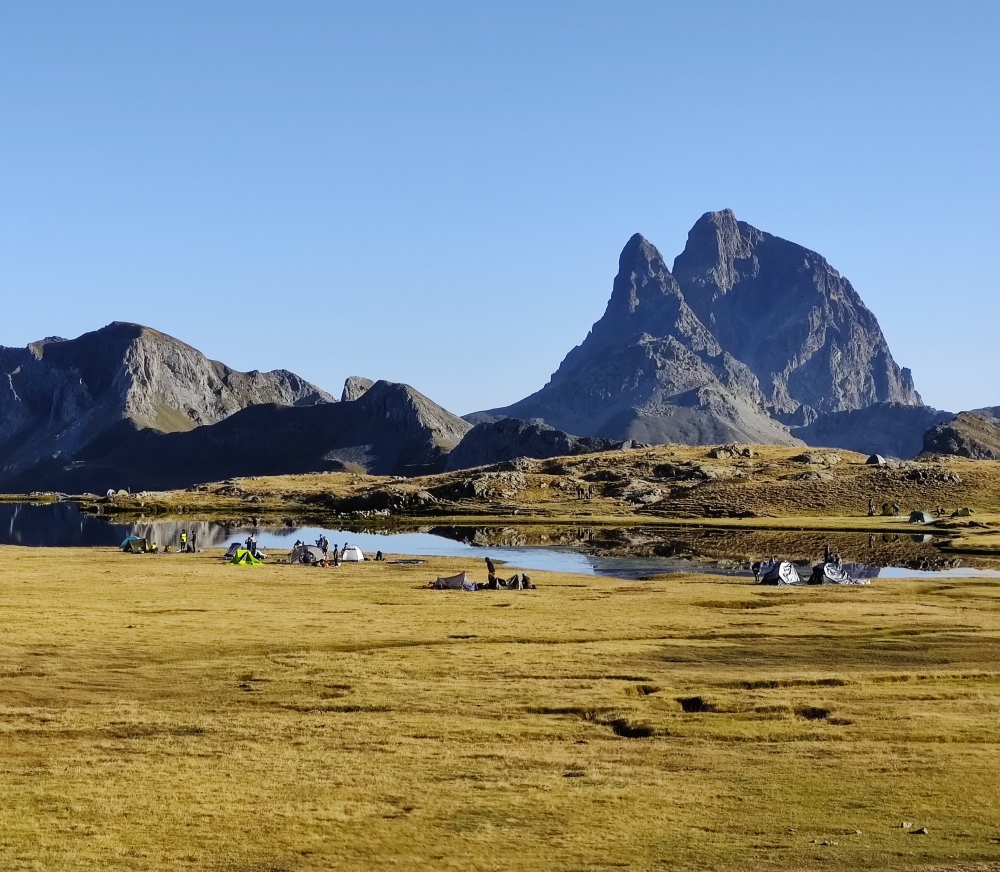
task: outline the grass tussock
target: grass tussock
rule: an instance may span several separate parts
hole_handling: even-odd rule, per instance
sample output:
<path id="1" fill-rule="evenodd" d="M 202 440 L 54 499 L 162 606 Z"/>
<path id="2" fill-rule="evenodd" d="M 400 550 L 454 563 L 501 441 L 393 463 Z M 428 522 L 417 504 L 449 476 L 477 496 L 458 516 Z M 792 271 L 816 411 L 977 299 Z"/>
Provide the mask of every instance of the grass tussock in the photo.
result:
<path id="1" fill-rule="evenodd" d="M 109 550 L 2 549 L 0 553 L 0 864 L 3 870 L 318 869 L 740 869 L 969 869 L 996 858 L 1000 756 L 1000 589 L 951 578 L 947 597 L 925 582 L 886 579 L 867 589 L 783 592 L 781 609 L 704 608 L 704 602 L 750 602 L 757 594 L 738 580 L 689 576 L 631 586 L 601 578 L 533 573 L 538 591 L 464 593 L 420 589 L 428 579 L 477 566 L 433 557 L 425 566 L 360 565 L 326 570 L 292 566 L 229 567 L 209 555 L 128 556 Z M 910 839 L 900 820 L 928 832 Z"/>

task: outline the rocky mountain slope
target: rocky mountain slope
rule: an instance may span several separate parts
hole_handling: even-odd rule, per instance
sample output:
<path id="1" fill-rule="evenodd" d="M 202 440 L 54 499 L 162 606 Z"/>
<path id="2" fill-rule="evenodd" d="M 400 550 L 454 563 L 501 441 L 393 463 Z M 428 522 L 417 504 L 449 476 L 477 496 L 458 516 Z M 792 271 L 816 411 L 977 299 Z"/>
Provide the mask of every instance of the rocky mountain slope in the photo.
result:
<path id="1" fill-rule="evenodd" d="M 32 479 L 27 473 L 39 463 L 67 464 L 94 442 L 113 441 L 130 431 L 182 432 L 221 421 L 247 407 L 264 403 L 299 407 L 336 402 L 333 397 L 289 371 L 240 373 L 170 336 L 137 324 L 117 322 L 73 340 L 50 338 L 22 348 L 0 347 L 0 482 Z"/>
<path id="2" fill-rule="evenodd" d="M 981 460 L 1000 460 L 1000 422 L 990 414 L 996 409 L 986 409 L 984 414 L 973 412 L 962 412 L 950 420 L 939 424 L 928 430 L 923 441 L 923 451 L 929 454 L 938 454 L 951 455 Z"/>
<path id="3" fill-rule="evenodd" d="M 623 249 L 607 310 L 581 344 L 570 352 L 544 388 L 514 405 L 473 416 L 474 421 L 507 416 L 541 421 L 575 434 L 648 442 L 715 443 L 735 440 L 789 445 L 801 443 L 787 427 L 811 425 L 819 415 L 864 408 L 879 402 L 920 406 L 909 371 L 896 366 L 876 320 L 851 285 L 817 253 L 754 228 L 726 211 L 705 214 L 692 228 L 684 251 L 669 270 L 658 249 L 638 234 Z"/>
<path id="4" fill-rule="evenodd" d="M 133 491 L 176 488 L 238 476 L 274 475 L 352 469 L 386 475 L 418 475 L 443 471 L 449 450 L 459 443 L 471 425 L 438 406 L 409 386 L 379 381 L 355 401 L 295 407 L 266 404 L 251 406 L 216 424 L 187 431 L 167 433 L 150 429 L 124 429 L 111 438 L 93 441 L 69 463 L 54 457 L 18 477 L 8 478 L 3 487 L 13 492 L 30 489 L 101 493 L 110 488 L 129 488 Z"/>

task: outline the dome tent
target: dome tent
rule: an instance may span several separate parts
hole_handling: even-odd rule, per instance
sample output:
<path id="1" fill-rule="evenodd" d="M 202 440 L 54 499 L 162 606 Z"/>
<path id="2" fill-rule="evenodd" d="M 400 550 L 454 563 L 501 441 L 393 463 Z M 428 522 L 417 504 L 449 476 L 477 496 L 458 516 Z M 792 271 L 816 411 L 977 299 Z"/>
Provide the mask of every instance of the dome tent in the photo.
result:
<path id="1" fill-rule="evenodd" d="M 362 551 L 358 546 L 352 545 L 348 545 L 340 556 L 340 560 L 343 562 L 363 562 L 365 557 Z"/>

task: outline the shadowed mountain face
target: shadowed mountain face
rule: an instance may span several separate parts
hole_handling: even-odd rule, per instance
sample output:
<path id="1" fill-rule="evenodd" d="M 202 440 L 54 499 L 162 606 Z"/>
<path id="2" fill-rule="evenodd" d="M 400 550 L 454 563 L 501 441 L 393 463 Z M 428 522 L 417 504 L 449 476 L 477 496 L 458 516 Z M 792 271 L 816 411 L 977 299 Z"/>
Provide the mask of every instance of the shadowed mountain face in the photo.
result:
<path id="1" fill-rule="evenodd" d="M 263 404 L 306 406 L 335 402 L 331 396 L 292 373 L 284 371 L 242 373 L 207 358 L 197 350 L 169 336 L 142 326 L 118 322 L 73 340 L 49 339 L 21 348 L 0 347 L 0 480 L 21 476 L 41 462 L 67 461 L 92 444 L 125 431 L 146 429 L 162 432 L 177 432 L 220 421 L 249 406 Z"/>
<path id="2" fill-rule="evenodd" d="M 669 271 L 659 250 L 638 234 L 624 247 L 608 308 L 583 342 L 569 353 L 544 389 L 509 407 L 468 417 L 474 422 L 504 416 L 538 420 L 572 433 L 647 442 L 717 443 L 734 440 L 778 444 L 800 443 L 785 425 L 808 425 L 820 414 L 863 408 L 879 401 L 920 406 L 909 372 L 895 365 L 875 318 L 851 286 L 819 254 L 750 227 L 728 211 L 705 214 L 691 230 L 686 248 Z"/>
<path id="3" fill-rule="evenodd" d="M 494 422 L 483 422 L 472 428 L 448 457 L 447 467 L 448 471 L 484 466 L 520 458 L 531 458 L 540 459 L 612 450 L 631 444 L 594 437 L 576 437 L 543 424 L 526 422 L 513 418 L 504 418 Z"/>
<path id="4" fill-rule="evenodd" d="M 924 435 L 929 428 L 953 418 L 952 413 L 937 410 L 927 406 L 916 406 L 893 403 L 878 403 L 859 409 L 822 415 L 810 425 L 792 431 L 809 445 L 844 448 L 868 455 L 877 453 L 889 457 L 906 459 L 914 457 L 923 450 Z"/>
<path id="5" fill-rule="evenodd" d="M 132 491 L 176 488 L 237 476 L 290 474 L 358 468 L 377 474 L 417 475 L 443 471 L 448 452 L 458 444 L 471 426 L 406 385 L 378 381 L 356 401 L 298 407 L 269 404 L 251 406 L 216 424 L 174 434 L 123 426 L 92 442 L 70 462 L 53 457 L 22 475 L 0 481 L 7 491 L 56 490 L 67 492 L 102 492 L 108 488 L 130 487 Z"/>

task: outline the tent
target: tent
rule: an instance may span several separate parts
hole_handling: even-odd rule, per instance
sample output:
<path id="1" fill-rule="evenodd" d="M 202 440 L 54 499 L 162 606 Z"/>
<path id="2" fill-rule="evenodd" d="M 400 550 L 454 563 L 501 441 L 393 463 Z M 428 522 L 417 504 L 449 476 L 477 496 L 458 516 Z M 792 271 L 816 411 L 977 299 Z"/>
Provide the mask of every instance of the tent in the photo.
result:
<path id="1" fill-rule="evenodd" d="M 343 562 L 363 562 L 365 557 L 362 551 L 359 547 L 352 545 L 348 545 L 340 556 L 340 560 Z"/>
<path id="2" fill-rule="evenodd" d="M 433 589 L 446 590 L 462 590 L 473 591 L 477 590 L 477 584 L 468 578 L 467 573 L 464 571 L 457 575 L 449 577 L 438 577 L 433 585 Z"/>
<path id="3" fill-rule="evenodd" d="M 909 523 L 930 523 L 935 520 L 934 516 L 928 512 L 924 511 L 915 511 L 910 514 L 909 519 Z"/>
<path id="4" fill-rule="evenodd" d="M 235 553 L 229 563 L 234 565 L 251 566 L 258 566 L 262 565 L 262 561 L 256 557 L 244 548 L 240 548 Z"/>
<path id="5" fill-rule="evenodd" d="M 811 585 L 870 585 L 870 579 L 862 578 L 852 578 L 842 563 L 824 562 L 815 566 L 807 583 Z"/>
<path id="6" fill-rule="evenodd" d="M 869 465 L 885 466 L 887 463 L 886 459 L 881 455 L 877 454 L 873 454 L 866 459 L 866 464 Z"/>
<path id="7" fill-rule="evenodd" d="M 882 505 L 881 514 L 883 516 L 898 516 L 899 512 L 899 506 L 895 504 L 886 503 Z"/>
<path id="8" fill-rule="evenodd" d="M 308 565 L 321 563 L 327 559 L 324 555 L 323 551 L 318 547 L 301 544 L 292 549 L 290 557 L 290 563 Z"/>
<path id="9" fill-rule="evenodd" d="M 121 551 L 128 553 L 147 553 L 150 549 L 147 539 L 138 537 L 133 535 L 125 539 L 121 544 Z"/>
<path id="10" fill-rule="evenodd" d="M 229 545 L 227 550 L 224 556 L 225 559 L 230 559 L 243 547 L 242 543 L 238 542 L 234 542 Z"/>
<path id="11" fill-rule="evenodd" d="M 802 584 L 802 580 L 794 565 L 786 561 L 777 561 L 773 559 L 767 563 L 755 563 L 752 568 L 760 584 L 769 585 L 797 585 Z"/>
<path id="12" fill-rule="evenodd" d="M 971 509 L 967 507 L 963 507 L 956 510 L 952 513 L 951 517 L 969 517 L 974 513 Z"/>

